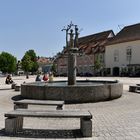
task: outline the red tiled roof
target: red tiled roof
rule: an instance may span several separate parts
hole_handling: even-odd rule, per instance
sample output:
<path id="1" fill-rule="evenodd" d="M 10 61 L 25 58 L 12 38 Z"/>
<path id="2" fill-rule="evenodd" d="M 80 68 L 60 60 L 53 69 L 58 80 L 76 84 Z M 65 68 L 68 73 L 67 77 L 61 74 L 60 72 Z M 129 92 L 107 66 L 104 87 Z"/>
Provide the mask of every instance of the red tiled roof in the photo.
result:
<path id="1" fill-rule="evenodd" d="M 95 43 L 102 40 L 106 40 L 110 34 L 111 32 L 114 36 L 114 34 L 112 30 L 107 30 L 109 31 L 106 31 L 94 34 L 82 37 L 79 38 L 79 45 L 80 45 L 88 43 L 95 42 Z"/>
<path id="2" fill-rule="evenodd" d="M 44 57 L 40 57 L 37 61 L 37 62 L 42 64 L 46 64 L 50 63 L 50 60 L 48 58 Z"/>
<path id="3" fill-rule="evenodd" d="M 114 37 L 114 32 L 111 30 L 107 30 L 109 31 L 106 31 L 90 35 L 82 37 L 81 36 L 78 40 L 79 50 L 82 50 L 85 54 L 89 54 L 93 52 L 92 48 L 97 47 L 97 49 L 95 49 L 96 51 L 95 53 L 99 52 L 97 51 L 99 50 L 103 52 L 104 50 L 104 48 L 103 48 L 107 42 L 108 40 L 109 35 L 112 34 Z M 67 49 L 69 48 L 64 47 L 66 48 L 63 48 L 62 54 L 57 57 L 57 59 L 58 59 L 66 55 L 67 53 Z M 102 48 L 99 48 L 100 47 Z"/>
<path id="4" fill-rule="evenodd" d="M 106 31 L 98 33 L 83 37 L 79 38 L 79 48 L 85 50 L 83 51 L 87 54 L 90 54 L 93 50 L 91 49 L 95 48 L 95 49 L 94 53 L 98 52 L 100 49 L 100 51 L 104 51 L 103 47 L 104 47 L 108 40 L 109 35 L 112 33 L 114 35 L 113 31 L 111 30 L 107 31 Z"/>

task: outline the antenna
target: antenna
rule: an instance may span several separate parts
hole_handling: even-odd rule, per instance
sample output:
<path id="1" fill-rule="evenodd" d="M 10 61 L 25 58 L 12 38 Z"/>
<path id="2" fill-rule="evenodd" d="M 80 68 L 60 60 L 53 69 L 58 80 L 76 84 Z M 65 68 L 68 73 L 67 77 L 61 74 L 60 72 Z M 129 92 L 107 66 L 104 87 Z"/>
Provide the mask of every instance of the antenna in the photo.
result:
<path id="1" fill-rule="evenodd" d="M 124 24 L 119 24 L 121 25 L 118 25 L 119 30 L 123 30 L 122 29 L 124 26 Z"/>

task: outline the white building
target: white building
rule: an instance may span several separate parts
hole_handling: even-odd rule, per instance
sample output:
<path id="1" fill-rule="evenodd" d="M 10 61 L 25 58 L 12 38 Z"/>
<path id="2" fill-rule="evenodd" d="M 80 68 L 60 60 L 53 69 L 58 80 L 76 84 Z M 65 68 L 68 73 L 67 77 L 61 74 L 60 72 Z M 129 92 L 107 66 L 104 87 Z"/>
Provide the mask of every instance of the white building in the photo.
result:
<path id="1" fill-rule="evenodd" d="M 132 25 L 124 27 L 117 35 L 110 40 L 106 46 L 105 53 L 105 63 L 106 69 L 108 74 L 115 76 L 123 75 L 123 76 L 127 75 L 125 76 L 140 76 L 140 23 L 138 24 Z"/>

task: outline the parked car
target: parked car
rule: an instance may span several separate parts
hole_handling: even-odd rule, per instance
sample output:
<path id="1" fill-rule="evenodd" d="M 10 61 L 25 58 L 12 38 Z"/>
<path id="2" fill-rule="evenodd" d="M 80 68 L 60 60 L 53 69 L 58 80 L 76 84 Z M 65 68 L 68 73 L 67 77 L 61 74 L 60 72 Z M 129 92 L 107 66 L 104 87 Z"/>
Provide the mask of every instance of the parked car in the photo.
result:
<path id="1" fill-rule="evenodd" d="M 87 72 L 83 74 L 85 75 L 83 76 L 90 77 L 94 75 L 88 72 Z"/>

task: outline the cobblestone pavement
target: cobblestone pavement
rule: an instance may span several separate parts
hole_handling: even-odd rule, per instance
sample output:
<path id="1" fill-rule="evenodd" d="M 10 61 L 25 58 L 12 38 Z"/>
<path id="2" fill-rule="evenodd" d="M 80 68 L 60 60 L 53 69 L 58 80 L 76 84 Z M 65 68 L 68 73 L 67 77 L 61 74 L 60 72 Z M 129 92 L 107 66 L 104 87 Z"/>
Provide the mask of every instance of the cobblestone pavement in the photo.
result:
<path id="1" fill-rule="evenodd" d="M 13 109 L 13 100 L 17 100 L 20 92 L 15 92 L 14 90 L 10 89 L 10 85 L 4 85 L 4 78 L 0 78 L 0 140 L 22 140 L 26 139 L 30 140 L 34 139 L 45 140 L 66 140 L 64 139 L 72 140 L 140 140 L 140 94 L 136 93 L 128 92 L 129 85 L 133 84 L 140 83 L 140 78 L 122 78 L 110 77 L 102 78 L 103 77 L 90 78 L 92 79 L 115 79 L 120 80 L 120 82 L 124 83 L 124 91 L 122 97 L 118 99 L 110 101 L 104 102 L 93 103 L 79 104 L 65 105 L 65 109 L 81 109 L 90 110 L 93 116 L 92 122 L 93 124 L 93 128 L 92 132 L 93 134 L 92 138 L 82 138 L 79 133 L 78 129 L 79 129 L 80 124 L 79 120 L 75 119 L 56 119 L 52 118 L 48 119 L 36 118 L 25 118 L 24 123 L 24 130 L 23 134 L 19 134 L 18 136 L 6 136 L 4 133 L 4 124 L 5 118 L 3 114 Z M 18 83 L 26 82 L 30 82 L 34 80 L 34 76 L 27 80 L 23 77 L 15 77 L 14 81 Z M 34 109 L 36 108 L 41 109 L 55 109 L 55 107 L 33 106 L 28 107 Z M 36 133 L 42 133 L 42 136 L 44 135 L 44 137 L 41 137 L 36 136 Z M 61 78 L 56 78 L 57 80 Z"/>

